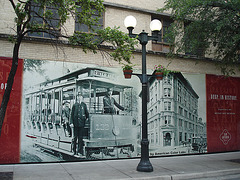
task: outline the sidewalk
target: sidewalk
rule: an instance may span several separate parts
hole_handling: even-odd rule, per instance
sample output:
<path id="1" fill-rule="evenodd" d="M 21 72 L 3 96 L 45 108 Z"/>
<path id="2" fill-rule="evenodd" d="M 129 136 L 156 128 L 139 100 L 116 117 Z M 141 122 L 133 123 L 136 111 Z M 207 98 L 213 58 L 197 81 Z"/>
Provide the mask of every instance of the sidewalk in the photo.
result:
<path id="1" fill-rule="evenodd" d="M 66 162 L 60 163 L 51 163 L 29 164 L 0 165 L 0 179 L 7 180 L 13 179 L 14 180 L 91 180 L 123 179 L 127 180 L 136 179 L 166 180 L 189 179 L 228 179 L 235 180 L 240 179 L 240 151 L 236 152 L 220 153 L 212 154 L 196 155 L 176 156 L 168 157 L 150 158 L 154 171 L 150 173 L 135 171 L 140 159 L 109 160 L 103 161 L 91 161 L 67 163 Z"/>

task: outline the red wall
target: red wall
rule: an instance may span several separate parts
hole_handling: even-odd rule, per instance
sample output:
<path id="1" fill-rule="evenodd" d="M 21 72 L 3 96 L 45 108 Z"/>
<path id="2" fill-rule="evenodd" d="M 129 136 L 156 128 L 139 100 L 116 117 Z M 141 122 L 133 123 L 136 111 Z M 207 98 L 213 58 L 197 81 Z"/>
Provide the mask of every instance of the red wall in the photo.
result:
<path id="1" fill-rule="evenodd" d="M 240 150 L 240 89 L 240 78 L 226 77 L 222 76 L 210 75 L 206 75 L 206 84 L 207 118 L 207 134 L 208 152 L 231 151 L 236 150 Z"/>
<path id="2" fill-rule="evenodd" d="M 10 99 L 7 110 L 3 125 L 1 134 L 0 139 L 0 163 L 18 163 L 20 158 L 20 136 L 21 122 L 20 124 L 21 116 L 21 109 L 22 87 L 22 79 L 23 65 L 23 61 L 21 58 L 19 61 L 18 69 L 15 78 L 14 83 L 11 94 Z M 2 99 L 7 81 L 8 75 L 10 71 L 12 62 L 10 58 L 0 57 L 0 102 L 2 102 Z"/>

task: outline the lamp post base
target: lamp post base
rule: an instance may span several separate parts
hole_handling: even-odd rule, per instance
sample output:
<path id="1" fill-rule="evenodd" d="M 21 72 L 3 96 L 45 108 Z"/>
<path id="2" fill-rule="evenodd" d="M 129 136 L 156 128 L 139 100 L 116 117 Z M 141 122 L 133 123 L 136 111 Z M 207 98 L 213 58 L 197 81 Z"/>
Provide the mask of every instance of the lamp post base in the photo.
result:
<path id="1" fill-rule="evenodd" d="M 144 172 L 152 172 L 153 171 L 153 167 L 149 160 L 141 160 L 138 165 L 137 167 L 137 171 Z"/>

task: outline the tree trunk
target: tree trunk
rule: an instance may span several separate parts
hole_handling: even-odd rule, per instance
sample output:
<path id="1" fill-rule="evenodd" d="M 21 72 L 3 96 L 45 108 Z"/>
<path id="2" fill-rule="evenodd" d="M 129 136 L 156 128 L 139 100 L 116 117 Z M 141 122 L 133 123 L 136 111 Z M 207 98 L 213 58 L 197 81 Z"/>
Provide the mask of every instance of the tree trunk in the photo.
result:
<path id="1" fill-rule="evenodd" d="M 0 137 L 1 135 L 2 126 L 4 121 L 4 120 L 7 108 L 8 103 L 10 98 L 11 90 L 12 92 L 12 87 L 14 82 L 14 78 L 17 70 L 18 64 L 18 57 L 19 51 L 21 40 L 23 38 L 17 38 L 17 40 L 14 46 L 12 62 L 11 70 L 10 71 L 7 82 L 7 86 L 5 90 L 1 104 L 0 111 Z"/>

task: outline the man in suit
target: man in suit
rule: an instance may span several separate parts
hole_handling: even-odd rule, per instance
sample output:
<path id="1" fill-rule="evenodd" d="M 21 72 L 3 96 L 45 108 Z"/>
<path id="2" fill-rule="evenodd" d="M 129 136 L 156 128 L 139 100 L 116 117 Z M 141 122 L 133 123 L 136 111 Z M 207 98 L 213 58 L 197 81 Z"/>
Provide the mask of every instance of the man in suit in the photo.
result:
<path id="1" fill-rule="evenodd" d="M 74 135 L 72 143 L 73 143 L 73 150 L 75 156 L 78 152 L 79 153 L 82 155 L 83 155 L 83 133 L 85 124 L 87 119 L 89 119 L 89 113 L 87 107 L 87 106 L 83 101 L 83 96 L 79 93 L 77 97 L 77 100 L 75 104 L 73 105 L 71 113 L 70 123 L 71 125 L 69 126 L 73 127 Z M 77 143 L 78 141 L 78 145 L 77 147 Z"/>
<path id="2" fill-rule="evenodd" d="M 65 135 L 66 137 L 66 130 L 67 132 L 69 137 L 73 136 L 72 135 L 72 134 L 69 121 L 70 121 L 70 111 L 69 102 L 65 101 L 63 104 L 62 115 L 62 124 L 64 129 Z"/>
<path id="3" fill-rule="evenodd" d="M 104 113 L 107 114 L 116 114 L 116 111 L 114 106 L 115 106 L 121 110 L 123 111 L 124 109 L 125 111 L 124 107 L 123 107 L 117 103 L 115 99 L 112 96 L 113 90 L 112 88 L 108 88 L 107 91 L 106 95 L 103 99 L 104 109 Z"/>

